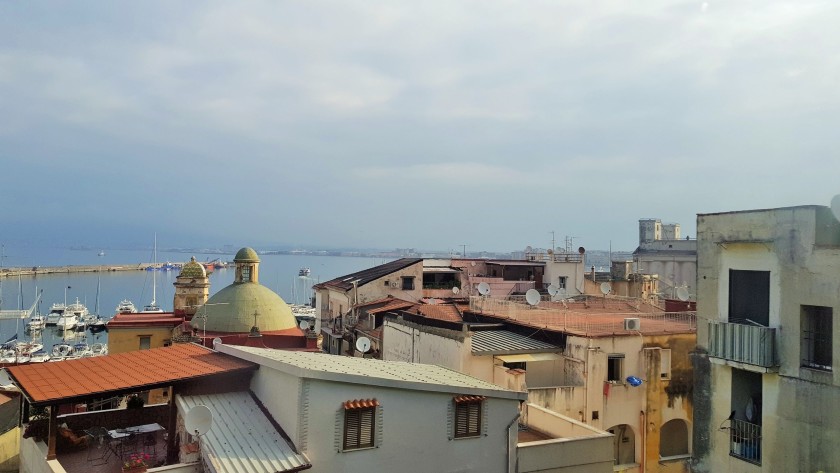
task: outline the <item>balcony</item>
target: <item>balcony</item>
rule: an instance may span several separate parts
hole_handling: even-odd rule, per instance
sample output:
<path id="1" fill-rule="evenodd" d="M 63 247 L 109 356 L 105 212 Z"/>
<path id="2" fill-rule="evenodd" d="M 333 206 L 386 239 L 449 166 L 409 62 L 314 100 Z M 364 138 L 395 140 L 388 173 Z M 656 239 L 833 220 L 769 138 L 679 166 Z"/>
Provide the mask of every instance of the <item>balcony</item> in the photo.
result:
<path id="1" fill-rule="evenodd" d="M 726 364 L 747 369 L 751 367 L 759 367 L 761 372 L 768 372 L 779 365 L 776 348 L 776 328 L 729 322 L 709 321 L 708 356 L 725 360 Z"/>
<path id="2" fill-rule="evenodd" d="M 730 429 L 730 455 L 760 466 L 761 462 L 761 425 L 754 424 L 744 421 L 736 420 L 732 420 L 732 425 Z"/>

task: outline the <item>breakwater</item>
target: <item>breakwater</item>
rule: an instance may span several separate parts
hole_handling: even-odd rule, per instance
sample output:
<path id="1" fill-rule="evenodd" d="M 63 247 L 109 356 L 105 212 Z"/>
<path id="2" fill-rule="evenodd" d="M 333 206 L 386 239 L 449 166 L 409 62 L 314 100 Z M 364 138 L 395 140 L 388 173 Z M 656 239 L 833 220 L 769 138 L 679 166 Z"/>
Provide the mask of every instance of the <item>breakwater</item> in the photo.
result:
<path id="1" fill-rule="evenodd" d="M 149 263 L 114 265 L 75 265 L 53 266 L 13 267 L 9 267 L 0 269 L 0 278 L 54 274 L 86 273 L 95 272 L 139 271 L 146 270 L 150 268 L 159 270 L 176 269 L 182 267 L 184 263 Z"/>

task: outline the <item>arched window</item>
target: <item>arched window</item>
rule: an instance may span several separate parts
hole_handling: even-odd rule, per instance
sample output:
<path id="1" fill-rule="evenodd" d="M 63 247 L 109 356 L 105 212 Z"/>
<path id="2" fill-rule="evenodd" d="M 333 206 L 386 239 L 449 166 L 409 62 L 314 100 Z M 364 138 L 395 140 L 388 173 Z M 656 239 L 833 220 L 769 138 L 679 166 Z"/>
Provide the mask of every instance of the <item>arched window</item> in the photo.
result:
<path id="1" fill-rule="evenodd" d="M 667 422 L 661 427 L 660 434 L 660 457 L 665 458 L 665 457 L 682 456 L 689 454 L 689 433 L 687 423 L 681 419 L 674 419 Z"/>
<path id="2" fill-rule="evenodd" d="M 621 424 L 606 430 L 614 435 L 614 463 L 618 465 L 625 464 L 635 464 L 635 436 L 632 427 L 626 424 Z"/>

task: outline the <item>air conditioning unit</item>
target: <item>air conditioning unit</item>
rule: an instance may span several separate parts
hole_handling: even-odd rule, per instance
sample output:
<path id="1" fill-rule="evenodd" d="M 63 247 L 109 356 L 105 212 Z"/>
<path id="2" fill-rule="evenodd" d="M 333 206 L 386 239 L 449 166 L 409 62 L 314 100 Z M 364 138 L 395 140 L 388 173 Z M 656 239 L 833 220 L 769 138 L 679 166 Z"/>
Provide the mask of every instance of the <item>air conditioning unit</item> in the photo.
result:
<path id="1" fill-rule="evenodd" d="M 639 331 L 641 327 L 640 326 L 640 318 L 624 318 L 624 330 L 631 331 Z"/>

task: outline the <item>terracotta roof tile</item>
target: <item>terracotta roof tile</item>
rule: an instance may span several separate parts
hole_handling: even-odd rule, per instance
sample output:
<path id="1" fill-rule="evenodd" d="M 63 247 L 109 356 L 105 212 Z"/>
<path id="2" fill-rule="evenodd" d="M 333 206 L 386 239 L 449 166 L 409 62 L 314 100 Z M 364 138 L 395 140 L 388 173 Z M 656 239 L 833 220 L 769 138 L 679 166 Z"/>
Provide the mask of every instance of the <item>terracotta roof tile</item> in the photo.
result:
<path id="1" fill-rule="evenodd" d="M 422 315 L 428 318 L 456 322 L 463 322 L 463 318 L 458 310 L 455 306 L 448 304 L 443 304 L 439 305 L 420 305 L 416 307 L 417 311 Z"/>
<path id="2" fill-rule="evenodd" d="M 379 402 L 374 398 L 372 399 L 363 399 L 347 401 L 344 402 L 343 405 L 345 409 L 358 409 L 375 407 L 379 406 Z"/>
<path id="3" fill-rule="evenodd" d="M 375 314 L 388 311 L 402 309 L 410 307 L 414 305 L 414 303 L 406 301 L 399 299 L 395 299 L 389 302 L 382 306 L 374 309 L 370 309 L 366 311 L 369 314 Z"/>
<path id="4" fill-rule="evenodd" d="M 209 375 L 252 369 L 257 366 L 253 363 L 210 350 L 195 344 L 177 344 L 169 347 L 138 351 L 52 363 L 21 365 L 7 368 L 9 373 L 32 403 L 37 403 L 158 384 Z"/>

